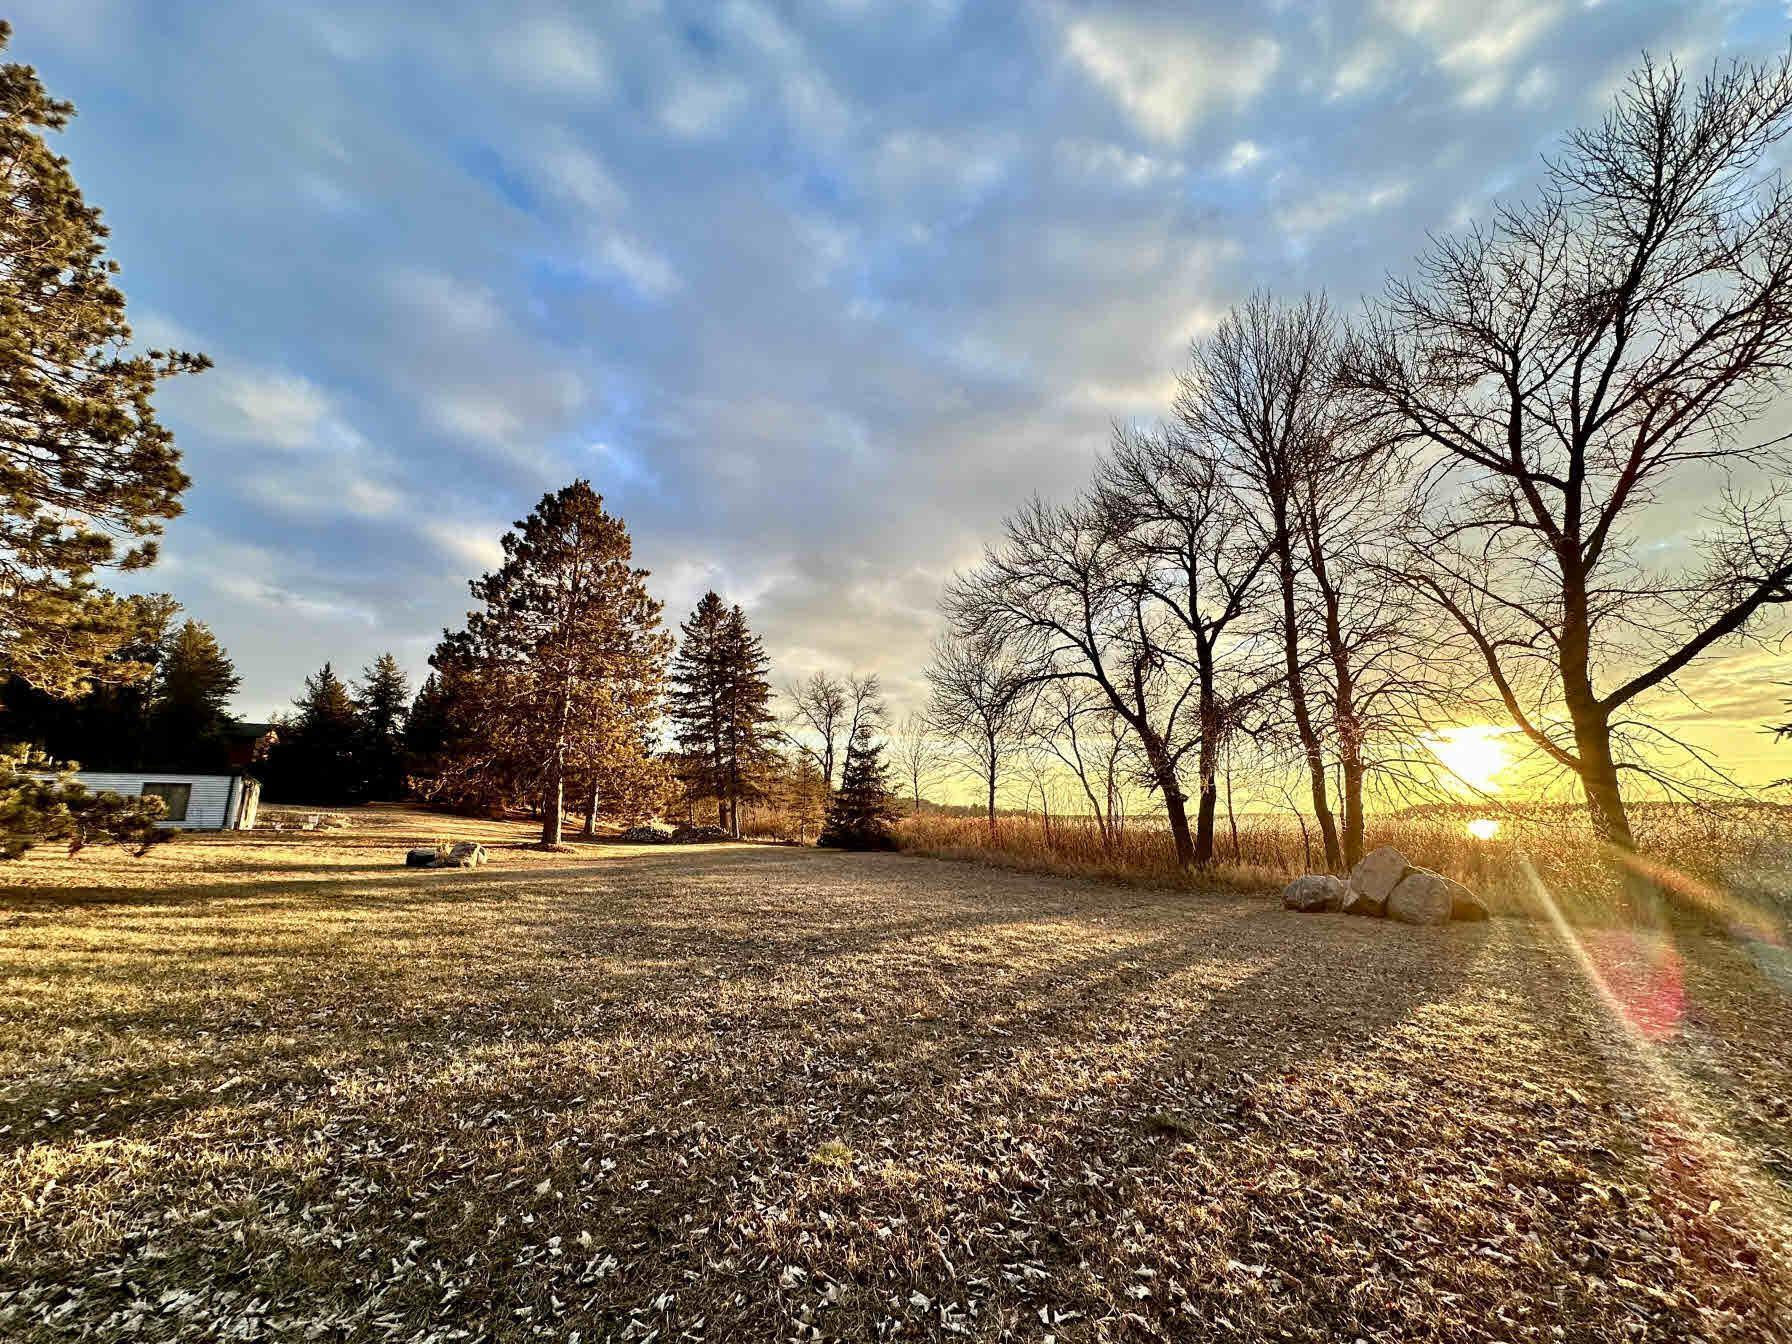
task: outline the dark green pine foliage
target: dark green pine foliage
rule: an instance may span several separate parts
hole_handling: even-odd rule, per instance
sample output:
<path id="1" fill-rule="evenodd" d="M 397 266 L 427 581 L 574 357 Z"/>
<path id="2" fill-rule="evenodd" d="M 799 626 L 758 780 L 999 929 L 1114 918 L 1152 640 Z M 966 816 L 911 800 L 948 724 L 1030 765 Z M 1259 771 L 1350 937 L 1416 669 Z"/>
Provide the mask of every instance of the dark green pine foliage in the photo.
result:
<path id="1" fill-rule="evenodd" d="M 21 677 L 0 675 L 0 737 L 34 746 L 56 762 L 76 762 L 84 768 L 104 771 L 152 768 L 149 721 L 158 670 L 169 641 L 169 627 L 179 606 L 165 594 L 130 598 L 136 616 L 134 632 L 99 664 L 88 668 L 87 692 L 74 700 L 42 690 Z"/>
<path id="2" fill-rule="evenodd" d="M 873 741 L 869 726 L 861 726 L 848 746 L 840 784 L 830 801 L 818 845 L 853 850 L 878 850 L 895 848 L 893 826 L 898 817 L 882 754 L 882 745 Z"/>
<path id="3" fill-rule="evenodd" d="M 365 797 L 390 801 L 405 797 L 405 730 L 411 697 L 408 681 L 393 654 L 381 653 L 374 663 L 364 669 L 358 691 L 361 791 Z"/>
<path id="4" fill-rule="evenodd" d="M 331 804 L 361 800 L 358 757 L 361 735 L 358 709 L 348 687 L 334 672 L 331 663 L 326 663 L 317 675 L 306 678 L 304 694 L 294 702 L 296 714 L 279 726 L 279 741 L 267 759 L 265 788 L 269 798 L 276 801 Z"/>
<path id="5" fill-rule="evenodd" d="M 171 434 L 157 419 L 151 399 L 160 379 L 206 367 L 205 357 L 163 350 L 132 354 L 123 296 L 113 283 L 118 267 L 106 254 L 107 229 L 43 134 L 65 128 L 74 107 L 49 96 L 30 65 L 0 64 L 0 352 L 0 670 L 58 697 L 79 696 L 100 667 L 141 680 L 149 666 L 106 667 L 112 654 L 141 628 L 135 604 L 97 588 L 95 574 L 107 568 L 140 569 L 152 563 L 162 522 L 179 514 L 179 496 L 188 484 Z M 11 38 L 10 26 L 0 22 L 0 48 Z"/>
<path id="6" fill-rule="evenodd" d="M 146 768 L 213 770 L 222 769 L 228 757 L 228 731 L 233 721 L 227 706 L 241 683 L 232 663 L 208 626 L 189 619 L 164 640 L 155 676 L 148 717 L 148 746 L 143 763 Z"/>
<path id="7" fill-rule="evenodd" d="M 724 782 L 722 634 L 727 612 L 718 594 L 710 590 L 680 627 L 680 642 L 670 668 L 667 710 L 681 758 L 680 776 L 689 799 L 710 798 L 719 800 L 719 822 L 725 826 L 728 821 Z"/>
<path id="8" fill-rule="evenodd" d="M 759 797 L 767 767 L 775 758 L 769 661 L 758 638 L 752 633 L 739 606 L 729 607 L 711 590 L 681 626 L 682 640 L 671 670 L 668 707 L 682 764 L 680 773 L 688 799 L 715 798 L 719 825 L 739 834 L 741 802 Z"/>

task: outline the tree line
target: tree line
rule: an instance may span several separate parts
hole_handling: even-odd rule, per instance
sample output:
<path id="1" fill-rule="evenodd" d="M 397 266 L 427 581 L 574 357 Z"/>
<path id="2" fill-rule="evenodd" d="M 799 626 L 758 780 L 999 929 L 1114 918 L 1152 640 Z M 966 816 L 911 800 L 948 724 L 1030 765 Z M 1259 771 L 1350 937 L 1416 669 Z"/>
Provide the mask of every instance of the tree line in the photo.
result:
<path id="1" fill-rule="evenodd" d="M 1792 126 L 1792 57 L 1766 66 L 1732 63 L 1693 83 L 1672 65 L 1643 64 L 1598 124 L 1572 133 L 1546 163 L 1541 187 L 1460 234 L 1443 236 L 1349 321 L 1323 297 L 1251 296 L 1194 345 L 1163 424 L 1118 429 L 1088 488 L 1068 505 L 1032 500 L 1008 518 L 981 562 L 947 589 L 948 633 L 931 664 L 932 721 L 983 783 L 992 826 L 999 780 L 1042 742 L 1072 770 L 1099 820 L 1117 795 L 1102 789 L 1102 769 L 1156 796 L 1184 867 L 1212 862 L 1219 775 L 1242 757 L 1258 789 L 1313 818 L 1328 869 L 1350 867 L 1363 852 L 1365 808 L 1378 785 L 1413 786 L 1432 766 L 1415 747 L 1440 723 L 1509 722 L 1537 761 L 1573 783 L 1600 837 L 1621 854 L 1635 848 L 1629 807 L 1640 784 L 1684 798 L 1721 782 L 1721 767 L 1645 711 L 1648 700 L 1720 645 L 1765 636 L 1764 618 L 1792 598 L 1788 438 L 1757 423 L 1783 388 L 1792 359 L 1792 193 L 1770 157 Z M 1695 534 L 1675 535 L 1684 500 L 1718 493 Z"/>

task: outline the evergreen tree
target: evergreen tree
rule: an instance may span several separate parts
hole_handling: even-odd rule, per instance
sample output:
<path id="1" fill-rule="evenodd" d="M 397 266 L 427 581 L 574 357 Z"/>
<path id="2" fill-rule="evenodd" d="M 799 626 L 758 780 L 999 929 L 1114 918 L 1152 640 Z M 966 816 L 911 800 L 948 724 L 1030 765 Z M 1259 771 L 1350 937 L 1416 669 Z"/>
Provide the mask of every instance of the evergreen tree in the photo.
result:
<path id="1" fill-rule="evenodd" d="M 358 801 L 361 796 L 357 763 L 360 729 L 357 707 L 347 685 L 334 672 L 331 663 L 326 663 L 317 675 L 306 678 L 304 694 L 294 702 L 296 714 L 280 727 L 279 741 L 268 758 L 266 788 L 269 796 L 285 802 L 336 803 Z"/>
<path id="2" fill-rule="evenodd" d="M 758 796 L 764 771 L 775 758 L 769 662 L 757 637 L 752 634 L 738 605 L 730 608 L 711 590 L 681 627 L 683 639 L 672 667 L 668 706 L 683 764 L 683 779 L 689 798 L 715 798 L 719 824 L 739 835 L 739 803 Z"/>
<path id="3" fill-rule="evenodd" d="M 84 768 L 98 770 L 133 770 L 152 766 L 149 718 L 156 673 L 167 647 L 170 624 L 180 607 L 166 594 L 132 597 L 133 632 L 88 673 L 85 692 L 72 700 L 46 691 L 15 675 L 0 682 L 0 737 L 31 744 L 57 762 L 76 762 Z"/>
<path id="4" fill-rule="evenodd" d="M 893 826 L 898 816 L 882 756 L 882 746 L 873 741 L 869 725 L 862 725 L 849 742 L 840 784 L 830 801 L 818 845 L 855 850 L 887 849 L 894 848 Z"/>
<path id="5" fill-rule="evenodd" d="M 679 630 L 682 637 L 670 669 L 667 709 L 680 755 L 680 773 L 689 801 L 705 798 L 718 800 L 719 824 L 727 825 L 727 806 L 725 798 L 723 629 L 726 623 L 726 610 L 718 594 L 709 590 Z"/>
<path id="6" fill-rule="evenodd" d="M 502 539 L 506 560 L 497 571 L 472 582 L 471 591 L 484 607 L 470 614 L 465 630 L 447 635 L 431 663 L 441 672 L 453 670 L 467 699 L 469 767 L 493 777 L 504 774 L 504 791 L 530 787 L 543 819 L 542 844 L 559 845 L 568 783 L 598 771 L 608 752 L 623 749 L 634 704 L 657 701 L 669 640 L 660 627 L 661 605 L 645 591 L 646 571 L 631 567 L 632 545 L 625 524 L 604 510 L 602 499 L 582 480 L 542 499 L 533 513 Z"/>
<path id="7" fill-rule="evenodd" d="M 364 669 L 358 691 L 360 775 L 363 795 L 370 798 L 393 801 L 402 797 L 405 790 L 405 727 L 411 695 L 408 680 L 393 654 L 382 653 L 373 664 Z"/>
<path id="8" fill-rule="evenodd" d="M 0 646 L 0 675 L 16 676 L 55 696 L 78 696 L 98 668 L 139 680 L 149 668 L 107 660 L 141 628 L 136 604 L 95 587 L 94 574 L 102 568 L 140 569 L 152 563 L 161 523 L 179 513 L 179 496 L 188 484 L 171 433 L 156 419 L 151 397 L 160 379 L 208 366 L 204 356 L 157 351 L 124 356 L 131 335 L 98 210 L 85 203 L 64 159 L 47 146 L 42 132 L 64 129 L 74 107 L 48 95 L 30 65 L 0 64 L 0 164 L 4 164 L 5 190 L 0 200 Z M 0 49 L 10 40 L 10 26 L 0 22 Z"/>
<path id="9" fill-rule="evenodd" d="M 220 769 L 226 761 L 228 748 L 227 731 L 233 721 L 227 707 L 241 682 L 232 663 L 208 627 L 190 619 L 164 639 L 153 684 L 148 715 L 148 762 L 170 769 Z"/>

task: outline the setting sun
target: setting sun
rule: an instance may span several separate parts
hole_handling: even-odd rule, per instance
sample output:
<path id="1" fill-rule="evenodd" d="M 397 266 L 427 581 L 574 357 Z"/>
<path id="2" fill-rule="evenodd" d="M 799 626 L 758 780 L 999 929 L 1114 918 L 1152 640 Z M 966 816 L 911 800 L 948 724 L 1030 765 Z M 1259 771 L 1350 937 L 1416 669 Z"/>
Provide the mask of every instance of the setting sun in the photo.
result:
<path id="1" fill-rule="evenodd" d="M 1495 793 L 1501 791 L 1499 776 L 1511 762 L 1511 755 L 1504 739 L 1512 730 L 1490 725 L 1468 725 L 1449 728 L 1426 738 L 1423 743 L 1447 771 L 1446 783 L 1464 792 Z"/>

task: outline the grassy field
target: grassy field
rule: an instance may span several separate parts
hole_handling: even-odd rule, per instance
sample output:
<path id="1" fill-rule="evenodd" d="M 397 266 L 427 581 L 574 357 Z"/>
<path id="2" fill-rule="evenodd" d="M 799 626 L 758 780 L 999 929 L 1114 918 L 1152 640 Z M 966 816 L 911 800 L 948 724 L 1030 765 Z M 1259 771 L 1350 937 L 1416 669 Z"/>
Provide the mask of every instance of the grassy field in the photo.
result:
<path id="1" fill-rule="evenodd" d="M 1792 970 L 1782 946 L 1681 936 L 1674 942 L 1511 919 L 1437 929 L 1284 912 L 1263 896 L 1106 885 L 898 855 L 857 856 L 758 846 L 525 850 L 526 829 L 389 812 L 358 814 L 347 832 L 190 838 L 140 860 L 96 850 L 73 862 L 40 854 L 4 871 L 0 929 L 0 1339 L 391 1340 L 1770 1340 L 1792 1338 Z M 465 835 L 506 846 L 479 872 L 402 870 L 406 843 Z"/>
<path id="2" fill-rule="evenodd" d="M 900 829 L 905 850 L 936 857 L 995 862 L 1023 870 L 1168 885 L 1224 886 L 1247 891 L 1280 885 L 1324 865 L 1318 839 L 1288 813 L 1241 815 L 1236 838 L 1221 816 L 1218 867 L 1189 879 L 1178 873 L 1168 831 L 1146 820 L 1107 837 L 1087 818 L 1056 819 L 1048 826 L 1038 817 L 1001 817 L 993 838 L 982 818 L 933 814 L 907 819 Z M 1480 890 L 1495 911 L 1533 916 L 1560 912 L 1576 923 L 1606 923 L 1620 915 L 1619 883 L 1581 807 L 1505 804 L 1415 811 L 1371 817 L 1366 844 L 1398 846 L 1414 863 L 1447 874 Z M 1681 912 L 1700 914 L 1714 928 L 1740 927 L 1758 935 L 1764 926 L 1783 928 L 1792 916 L 1792 806 L 1760 802 L 1722 805 L 1644 804 L 1633 809 L 1638 843 L 1657 861 L 1651 869 Z M 1480 816 L 1497 821 L 1498 834 L 1489 841 L 1472 837 L 1465 823 Z"/>

